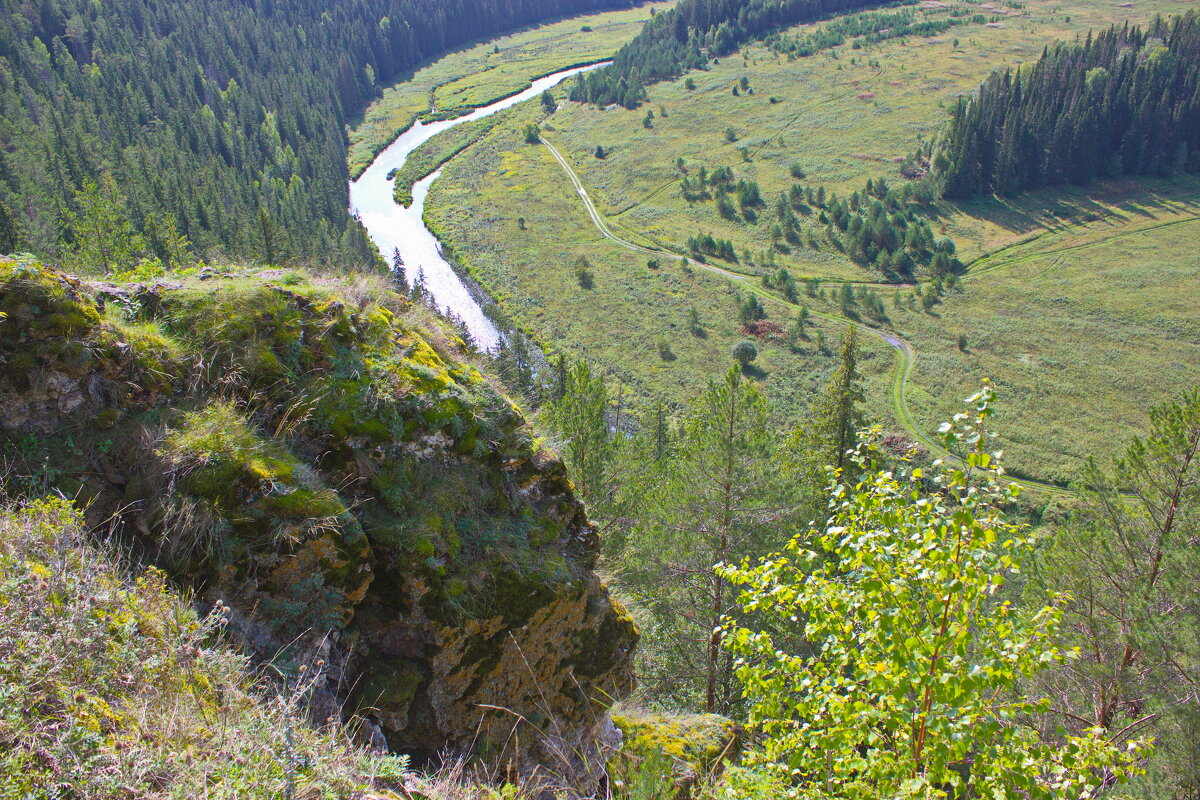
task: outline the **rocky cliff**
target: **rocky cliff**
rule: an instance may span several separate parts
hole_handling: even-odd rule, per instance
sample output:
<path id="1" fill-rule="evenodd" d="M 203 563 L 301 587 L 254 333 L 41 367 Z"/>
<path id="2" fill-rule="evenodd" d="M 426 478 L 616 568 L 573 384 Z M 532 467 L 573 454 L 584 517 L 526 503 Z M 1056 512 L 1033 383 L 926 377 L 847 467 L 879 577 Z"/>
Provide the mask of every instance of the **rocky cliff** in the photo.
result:
<path id="1" fill-rule="evenodd" d="M 270 271 L 121 285 L 81 281 L 42 264 L 0 259 L 0 427 L 4 432 L 2 476 L 9 493 L 63 492 L 85 507 L 90 524 L 117 537 L 195 591 L 198 604 L 230 606 L 238 639 L 281 671 L 320 670 L 311 706 L 318 719 L 358 710 L 370 721 L 365 735 L 396 750 L 421 755 L 462 754 L 509 774 L 542 774 L 548 783 L 585 785 L 599 773 L 599 747 L 614 734 L 606 709 L 632 686 L 631 657 L 637 630 L 593 573 L 598 540 L 558 458 L 540 447 L 517 409 L 466 361 L 462 345 L 429 311 L 391 292 L 379 279 L 322 280 L 296 272 Z"/>

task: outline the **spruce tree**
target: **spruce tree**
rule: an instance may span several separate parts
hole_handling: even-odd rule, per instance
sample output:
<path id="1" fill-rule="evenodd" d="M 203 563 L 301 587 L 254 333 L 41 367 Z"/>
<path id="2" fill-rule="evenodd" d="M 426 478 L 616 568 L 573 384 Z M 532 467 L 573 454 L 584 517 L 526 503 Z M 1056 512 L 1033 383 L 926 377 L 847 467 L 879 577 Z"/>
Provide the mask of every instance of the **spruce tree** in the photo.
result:
<path id="1" fill-rule="evenodd" d="M 23 227 L 19 218 L 7 204 L 0 200 L 0 254 L 12 253 L 18 250 L 23 241 Z"/>
<path id="2" fill-rule="evenodd" d="M 603 376 L 593 372 L 586 361 L 576 361 L 567 371 L 562 395 L 546 406 L 546 414 L 551 428 L 561 443 L 564 456 L 577 491 L 588 502 L 602 501 L 612 461 L 614 442 L 608 427 L 609 400 Z"/>
<path id="3" fill-rule="evenodd" d="M 75 194 L 78 211 L 68 215 L 68 222 L 75 238 L 72 260 L 77 267 L 86 270 L 99 270 L 107 274 L 132 265 L 144 244 L 126 213 L 126 205 L 117 188 L 115 181 L 110 173 L 103 173 L 100 182 L 85 181 L 81 190 Z"/>
<path id="4" fill-rule="evenodd" d="M 831 466 L 839 470 L 846 468 L 846 455 L 856 440 L 857 433 L 865 424 L 865 417 L 861 407 L 865 400 L 862 378 L 858 370 L 860 346 L 857 328 L 847 325 L 839 353 L 839 363 L 824 392 L 817 400 L 810 415 L 808 441 L 802 445 L 808 452 L 802 455 L 809 460 L 810 469 Z"/>

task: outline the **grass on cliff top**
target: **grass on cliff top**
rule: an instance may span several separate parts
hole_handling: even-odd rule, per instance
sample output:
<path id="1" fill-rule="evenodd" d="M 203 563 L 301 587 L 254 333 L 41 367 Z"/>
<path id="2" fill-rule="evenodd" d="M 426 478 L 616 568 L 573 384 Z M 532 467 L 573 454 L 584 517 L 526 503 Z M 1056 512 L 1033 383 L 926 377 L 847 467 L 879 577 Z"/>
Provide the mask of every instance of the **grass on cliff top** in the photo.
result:
<path id="1" fill-rule="evenodd" d="M 532 80 L 569 67 L 606 59 L 638 33 L 653 10 L 661 11 L 673 6 L 674 0 L 646 3 L 636 8 L 573 17 L 521 31 L 454 52 L 411 73 L 403 74 L 349 126 L 348 164 L 352 179 L 358 176 L 371 160 L 419 117 L 434 109 L 445 111 L 482 106 L 528 88 Z"/>
<path id="2" fill-rule="evenodd" d="M 131 581 L 111 553 L 91 545 L 83 532 L 81 515 L 65 501 L 52 500 L 0 512 L 0 680 L 0 795 L 7 797 L 305 797 L 348 797 L 399 786 L 407 769 L 405 759 L 376 755 L 353 743 L 347 729 L 336 723 L 316 728 L 304 719 L 303 702 L 307 686 L 294 680 L 284 685 L 260 677 L 245 658 L 220 641 L 221 613 L 200 619 L 153 569 Z"/>

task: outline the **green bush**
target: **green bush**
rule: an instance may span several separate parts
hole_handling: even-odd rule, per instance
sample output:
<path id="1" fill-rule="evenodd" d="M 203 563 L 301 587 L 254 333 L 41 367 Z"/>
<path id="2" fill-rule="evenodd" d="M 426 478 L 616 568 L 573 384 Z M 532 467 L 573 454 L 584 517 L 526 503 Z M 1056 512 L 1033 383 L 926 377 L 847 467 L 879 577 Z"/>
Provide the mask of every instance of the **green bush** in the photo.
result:
<path id="1" fill-rule="evenodd" d="M 732 352 L 734 359 L 745 368 L 758 357 L 758 350 L 754 343 L 748 340 L 744 340 L 734 345 Z"/>

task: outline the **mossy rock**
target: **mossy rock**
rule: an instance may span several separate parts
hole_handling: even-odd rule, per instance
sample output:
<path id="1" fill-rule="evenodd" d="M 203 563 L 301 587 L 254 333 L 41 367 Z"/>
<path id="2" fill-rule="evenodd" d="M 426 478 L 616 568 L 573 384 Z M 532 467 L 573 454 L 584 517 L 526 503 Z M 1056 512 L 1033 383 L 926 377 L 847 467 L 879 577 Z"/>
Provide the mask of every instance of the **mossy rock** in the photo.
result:
<path id="1" fill-rule="evenodd" d="M 208 600 L 218 596 L 235 609 L 247 646 L 268 659 L 282 643 L 331 641 L 350 671 L 336 699 L 379 708 L 381 729 L 395 747 L 466 754 L 489 740 L 522 774 L 558 761 L 533 737 L 510 738 L 509 720 L 487 721 L 481 733 L 481 704 L 498 704 L 564 739 L 573 751 L 596 760 L 595 699 L 619 697 L 633 688 L 630 661 L 637 634 L 626 613 L 615 608 L 593 571 L 597 538 L 558 458 L 538 448 L 524 418 L 465 358 L 462 343 L 429 311 L 366 279 L 341 288 L 327 277 L 266 283 L 249 271 L 197 280 L 181 274 L 154 285 L 84 284 L 52 269 L 0 261 L 0 322 L 0 351 L 11 368 L 35 374 L 55 358 L 59 394 L 20 389 L 11 403 L 34 407 L 19 419 L 66 452 L 66 415 L 87 416 L 97 446 L 63 457 L 82 483 L 69 492 L 93 499 L 97 515 L 129 508 L 125 531 Z M 62 396 L 86 398 L 79 411 L 54 411 Z M 102 309 L 88 294 L 93 289 L 108 302 Z"/>
<path id="2" fill-rule="evenodd" d="M 61 272 L 34 262 L 24 262 L 7 259 L 0 263 L 0 310 L 5 316 L 0 327 L 2 344 L 11 344 L 10 340 L 23 336 L 37 339 L 86 337 L 100 325 L 101 317 L 94 301 L 83 289 L 81 282 Z"/>
<path id="3" fill-rule="evenodd" d="M 377 656 L 371 659 L 370 665 L 356 694 L 356 703 L 360 712 L 367 712 L 388 720 L 392 725 L 403 726 L 413 702 L 427 677 L 418 666 L 407 660 Z"/>
<path id="4" fill-rule="evenodd" d="M 647 714 L 630 708 L 611 712 L 612 720 L 624 736 L 622 748 L 610 763 L 610 770 L 618 777 L 631 775 L 644 760 L 665 756 L 673 763 L 678 797 L 688 797 L 692 786 L 705 778 L 719 774 L 726 763 L 735 761 L 741 753 L 742 731 L 739 725 L 730 719 L 714 714 Z"/>

